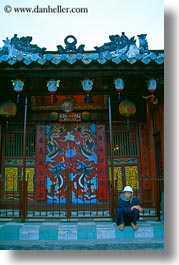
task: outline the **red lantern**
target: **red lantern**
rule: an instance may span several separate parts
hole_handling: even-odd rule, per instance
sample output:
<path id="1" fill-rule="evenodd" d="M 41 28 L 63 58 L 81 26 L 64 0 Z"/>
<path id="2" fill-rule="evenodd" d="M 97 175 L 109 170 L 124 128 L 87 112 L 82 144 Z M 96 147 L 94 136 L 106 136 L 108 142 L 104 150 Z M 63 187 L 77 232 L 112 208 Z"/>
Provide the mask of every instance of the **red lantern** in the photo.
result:
<path id="1" fill-rule="evenodd" d="M 114 80 L 115 88 L 117 90 L 118 94 L 118 98 L 120 99 L 120 93 L 123 91 L 124 87 L 124 83 L 123 79 L 119 78 L 118 78 Z"/>
<path id="2" fill-rule="evenodd" d="M 155 97 L 154 96 L 153 94 L 157 88 L 157 81 L 154 79 L 150 79 L 148 82 L 148 89 L 151 94 L 151 102 L 153 102 Z"/>
<path id="3" fill-rule="evenodd" d="M 19 97 L 20 97 L 19 93 L 23 91 L 24 82 L 22 80 L 18 79 L 14 80 L 12 80 L 13 86 L 15 92 L 18 93 L 16 100 L 16 103 L 19 103 Z"/>
<path id="4" fill-rule="evenodd" d="M 10 101 L 8 101 L 1 103 L 0 108 L 0 115 L 5 117 L 6 118 L 13 117 L 15 116 L 17 111 L 17 107 L 16 104 L 9 100 Z"/>
<path id="5" fill-rule="evenodd" d="M 54 94 L 57 90 L 57 89 L 59 86 L 60 80 L 57 80 L 57 81 L 53 79 L 52 79 L 48 81 L 47 84 L 48 90 L 51 94 L 50 99 L 50 103 L 53 104 L 54 98 Z"/>

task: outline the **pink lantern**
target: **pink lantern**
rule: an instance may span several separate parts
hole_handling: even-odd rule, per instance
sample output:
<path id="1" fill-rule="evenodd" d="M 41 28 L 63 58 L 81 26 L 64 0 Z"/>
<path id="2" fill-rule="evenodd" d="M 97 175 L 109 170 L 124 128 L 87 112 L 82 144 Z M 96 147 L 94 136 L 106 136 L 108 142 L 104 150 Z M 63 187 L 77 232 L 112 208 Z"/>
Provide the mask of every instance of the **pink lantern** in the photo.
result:
<path id="1" fill-rule="evenodd" d="M 124 87 L 124 80 L 122 78 L 118 78 L 114 80 L 115 88 L 117 90 L 119 99 L 120 99 L 120 93 L 123 91 Z"/>
<path id="2" fill-rule="evenodd" d="M 50 103 L 53 104 L 54 98 L 54 94 L 57 90 L 57 89 L 59 86 L 60 80 L 57 80 L 57 81 L 53 79 L 52 79 L 48 81 L 47 84 L 48 90 L 51 94 L 50 99 Z"/>
<path id="3" fill-rule="evenodd" d="M 92 89 L 93 81 L 89 79 L 83 79 L 85 80 L 81 81 L 82 86 L 85 93 L 86 93 L 85 102 L 88 103 L 90 102 L 90 97 L 89 93 L 90 93 Z"/>
<path id="4" fill-rule="evenodd" d="M 17 94 L 16 103 L 19 103 L 19 99 L 20 97 L 19 93 L 23 91 L 24 82 L 22 80 L 18 79 L 14 80 L 12 80 L 13 87 L 15 92 L 19 94 Z"/>
<path id="5" fill-rule="evenodd" d="M 153 94 L 157 88 L 157 81 L 154 79 L 150 79 L 148 82 L 148 89 L 151 94 L 151 102 L 153 102 L 155 97 Z"/>

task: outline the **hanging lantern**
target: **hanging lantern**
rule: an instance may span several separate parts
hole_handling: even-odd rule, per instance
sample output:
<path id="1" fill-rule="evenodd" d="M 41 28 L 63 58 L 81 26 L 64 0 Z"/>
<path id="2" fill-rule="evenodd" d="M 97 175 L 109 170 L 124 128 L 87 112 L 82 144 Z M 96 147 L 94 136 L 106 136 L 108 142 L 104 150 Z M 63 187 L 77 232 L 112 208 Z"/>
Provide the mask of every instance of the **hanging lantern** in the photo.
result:
<path id="1" fill-rule="evenodd" d="M 157 88 L 157 81 L 154 79 L 150 79 L 148 82 L 148 89 L 151 94 L 151 101 L 153 104 L 155 97 L 153 94 Z"/>
<path id="2" fill-rule="evenodd" d="M 114 80 L 115 88 L 117 90 L 118 94 L 118 99 L 120 99 L 120 93 L 123 91 L 124 87 L 124 80 L 122 78 L 118 78 Z"/>
<path id="3" fill-rule="evenodd" d="M 57 89 L 59 86 L 60 80 L 57 80 L 57 81 L 53 79 L 52 79 L 48 81 L 47 84 L 48 90 L 51 94 L 50 99 L 50 103 L 53 104 L 54 100 L 54 94 L 57 90 Z"/>
<path id="4" fill-rule="evenodd" d="M 89 93 L 90 93 L 92 89 L 93 81 L 89 79 L 83 79 L 85 80 L 81 81 L 82 86 L 84 91 L 86 94 L 85 98 L 85 102 L 88 103 L 90 102 L 90 97 Z"/>
<path id="5" fill-rule="evenodd" d="M 136 107 L 134 103 L 131 101 L 127 99 L 126 99 L 122 101 L 121 102 L 119 105 L 119 112 L 121 115 L 126 117 L 127 119 L 127 125 L 129 128 L 129 118 L 134 115 L 135 115 L 136 111 Z"/>
<path id="6" fill-rule="evenodd" d="M 75 103 L 74 99 L 72 99 L 68 97 L 66 99 L 62 100 L 61 104 L 61 108 L 64 112 L 69 113 L 74 110 L 75 104 Z"/>
<path id="7" fill-rule="evenodd" d="M 8 127 L 8 118 L 13 117 L 15 116 L 17 111 L 17 107 L 16 104 L 9 100 L 9 101 L 4 102 L 0 104 L 0 115 L 5 117 L 7 119 L 6 124 L 7 128 L 6 126 L 6 130 Z"/>
<path id="8" fill-rule="evenodd" d="M 19 93 L 23 91 L 24 82 L 21 80 L 19 79 L 15 79 L 17 80 L 12 80 L 13 87 L 15 92 L 19 94 L 17 94 L 16 103 L 18 104 L 19 103 L 19 99 L 20 97 Z"/>
<path id="9" fill-rule="evenodd" d="M 127 99 L 126 99 L 122 101 L 121 102 L 119 105 L 119 111 L 121 115 L 126 117 L 129 118 L 129 117 L 134 115 L 136 112 L 136 108 L 135 104 L 131 101 Z"/>

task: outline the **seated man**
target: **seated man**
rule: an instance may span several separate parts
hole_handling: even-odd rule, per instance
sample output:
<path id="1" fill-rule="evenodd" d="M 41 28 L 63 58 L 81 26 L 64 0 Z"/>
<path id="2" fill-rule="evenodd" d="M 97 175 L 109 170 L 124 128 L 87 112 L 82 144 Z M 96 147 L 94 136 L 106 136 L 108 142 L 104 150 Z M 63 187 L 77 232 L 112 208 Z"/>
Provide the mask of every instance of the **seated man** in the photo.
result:
<path id="1" fill-rule="evenodd" d="M 133 230 L 138 230 L 137 221 L 139 218 L 139 212 L 142 211 L 142 207 L 139 204 L 139 202 L 137 198 L 133 196 L 133 191 L 132 187 L 128 186 L 127 186 L 123 189 L 123 193 L 120 196 L 118 201 L 118 205 L 115 216 L 115 221 L 117 225 L 118 225 L 120 230 L 124 230 L 125 226 L 130 224 L 132 226 Z"/>

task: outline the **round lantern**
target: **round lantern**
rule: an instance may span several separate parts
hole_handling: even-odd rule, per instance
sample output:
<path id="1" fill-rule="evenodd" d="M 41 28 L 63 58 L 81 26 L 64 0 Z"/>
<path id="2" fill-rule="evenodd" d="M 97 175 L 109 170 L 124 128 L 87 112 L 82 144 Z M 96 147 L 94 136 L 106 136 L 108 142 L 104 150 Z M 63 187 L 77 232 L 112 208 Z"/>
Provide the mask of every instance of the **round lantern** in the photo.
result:
<path id="1" fill-rule="evenodd" d="M 136 107 L 134 103 L 131 101 L 127 99 L 125 100 L 123 100 L 119 105 L 119 111 L 121 115 L 126 117 L 127 119 L 127 126 L 129 129 L 129 117 L 133 116 L 134 114 L 135 116 L 136 111 Z"/>
<path id="2" fill-rule="evenodd" d="M 13 88 L 16 93 L 18 93 L 17 95 L 16 102 L 17 103 L 19 103 L 19 97 L 20 99 L 20 95 L 18 94 L 23 91 L 24 82 L 22 80 L 18 79 L 14 80 L 12 80 Z"/>
<path id="3" fill-rule="evenodd" d="M 119 105 L 119 111 L 121 115 L 126 117 L 129 118 L 129 117 L 134 115 L 136 112 L 136 108 L 135 104 L 131 101 L 127 99 L 126 99 L 122 101 L 121 102 Z"/>
<path id="4" fill-rule="evenodd" d="M 153 94 L 157 88 L 157 81 L 154 79 L 150 79 L 148 82 L 148 89 L 151 94 L 151 102 L 153 102 L 155 97 L 154 96 Z"/>
<path id="5" fill-rule="evenodd" d="M 82 81 L 81 82 L 84 92 L 86 93 L 85 100 L 85 102 L 88 103 L 90 102 L 90 97 L 89 93 L 90 93 L 92 89 L 93 81 L 89 79 L 86 79 Z"/>
<path id="6" fill-rule="evenodd" d="M 50 99 L 50 103 L 53 104 L 54 98 L 54 94 L 57 90 L 57 89 L 59 86 L 60 80 L 57 80 L 57 81 L 53 79 L 52 79 L 48 81 L 47 84 L 48 90 L 51 94 Z"/>
<path id="7" fill-rule="evenodd" d="M 68 97 L 66 99 L 62 100 L 61 104 L 61 108 L 64 112 L 69 113 L 74 110 L 75 105 L 75 101 L 72 99 Z"/>
<path id="8" fill-rule="evenodd" d="M 17 107 L 16 104 L 9 100 L 9 101 L 4 102 L 0 104 L 0 115 L 5 117 L 6 118 L 13 117 L 15 116 L 17 111 Z"/>
<path id="9" fill-rule="evenodd" d="M 115 88 L 117 90 L 118 94 L 118 98 L 120 99 L 120 93 L 123 91 L 124 87 L 124 80 L 122 78 L 118 78 L 114 80 Z"/>

